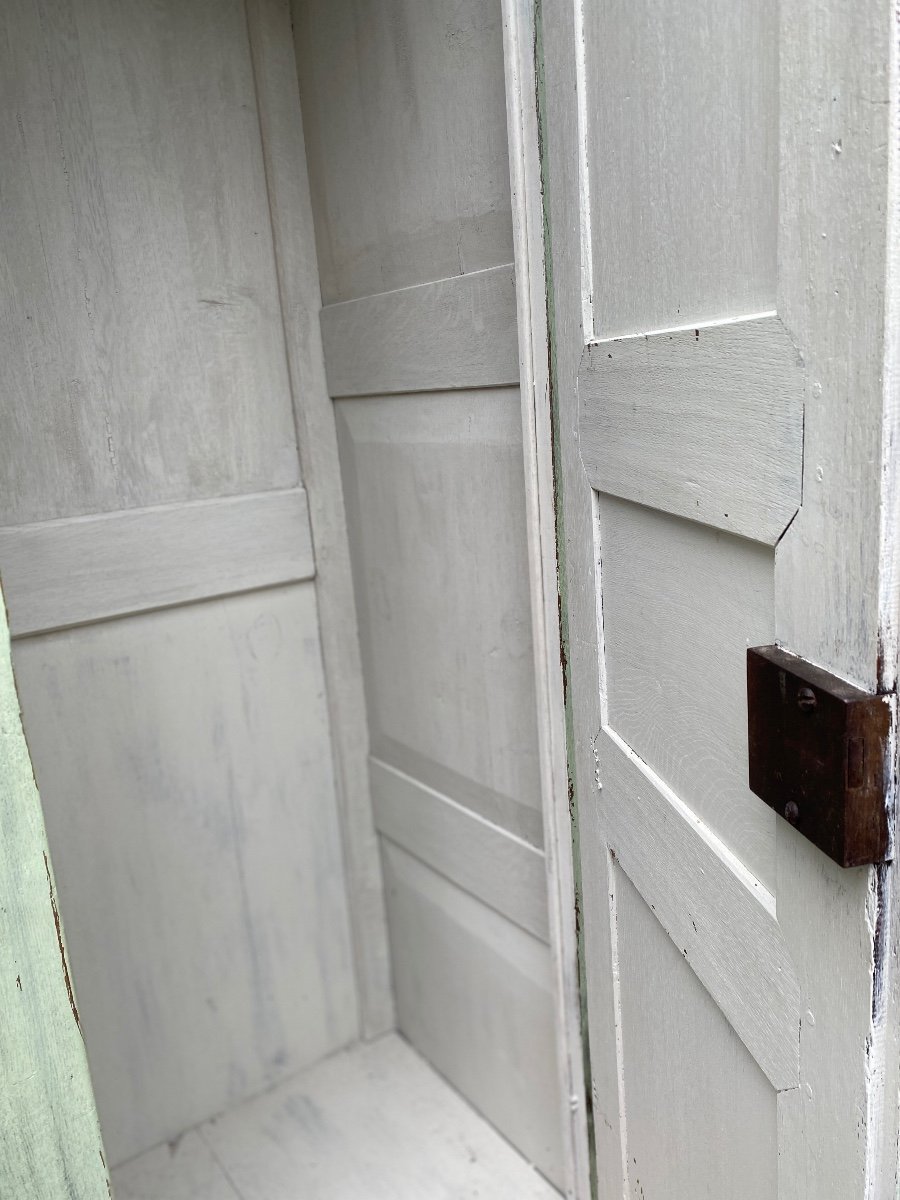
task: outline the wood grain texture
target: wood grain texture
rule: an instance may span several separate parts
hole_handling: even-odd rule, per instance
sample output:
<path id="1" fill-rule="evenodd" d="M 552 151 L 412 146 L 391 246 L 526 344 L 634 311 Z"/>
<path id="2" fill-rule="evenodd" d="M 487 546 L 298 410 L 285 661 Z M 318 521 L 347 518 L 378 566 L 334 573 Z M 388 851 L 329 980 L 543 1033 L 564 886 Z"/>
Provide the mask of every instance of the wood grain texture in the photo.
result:
<path id="1" fill-rule="evenodd" d="M 513 266 L 507 265 L 326 307 L 321 311 L 322 332 L 329 392 L 334 397 L 385 394 L 517 384 L 519 376 L 516 331 L 516 298 Z"/>
<path id="2" fill-rule="evenodd" d="M 589 285 L 592 293 L 594 336 L 607 337 L 738 316 L 771 308 L 775 299 L 778 216 L 778 6 L 775 0 L 743 3 L 715 0 L 699 5 L 683 0 L 661 6 L 649 0 L 613 0 L 600 6 L 585 6 L 584 128 L 590 139 L 586 159 L 584 207 L 588 210 Z"/>
<path id="3" fill-rule="evenodd" d="M 800 505 L 805 381 L 801 359 L 780 319 L 772 314 L 755 318 L 592 343 L 587 347 L 578 378 L 580 447 L 589 482 L 597 489 L 774 546 Z"/>
<path id="4" fill-rule="evenodd" d="M 326 305 L 508 263 L 513 259 L 503 81 L 501 10 L 497 0 L 459 0 L 450 7 L 438 0 L 392 0 L 364 9 L 352 0 L 303 0 L 295 5 L 295 40 L 302 87 L 323 298 Z"/>
<path id="5" fill-rule="evenodd" d="M 269 1093 L 191 1132 L 174 1147 L 162 1146 L 114 1172 L 118 1200 L 297 1200 L 462 1200 L 551 1200 L 558 1194 L 399 1037 L 390 1036 L 336 1055 Z"/>
<path id="6" fill-rule="evenodd" d="M 191 1130 L 176 1140 L 145 1152 L 112 1172 L 116 1200 L 242 1200 L 241 1195 L 232 1185 L 199 1131 Z"/>
<path id="7" fill-rule="evenodd" d="M 297 485 L 299 475 L 245 18 L 241 0 L 166 0 L 148 5 L 102 0 L 39 0 L 4 8 L 2 45 L 4 198 L 0 220 L 0 257 L 4 262 L 0 350 L 7 365 L 6 410 L 0 466 L 4 483 L 0 524 L 13 524 Z"/>
<path id="8" fill-rule="evenodd" d="M 591 1178 L 578 944 L 575 916 L 576 885 L 573 823 L 569 803 L 564 684 L 562 667 L 558 563 L 556 540 L 556 482 L 554 469 L 545 262 L 543 186 L 538 132 L 535 11 L 532 0 L 503 0 L 507 117 L 515 256 L 527 528 L 538 728 L 551 953 L 555 978 L 555 999 L 563 1143 L 562 1186 L 571 1199 L 590 1194 Z"/>
<path id="9" fill-rule="evenodd" d="M 520 837 L 540 840 L 541 828 L 533 670 L 527 586 L 527 550 L 521 513 L 523 474 L 518 393 L 510 389 L 339 401 L 336 408 L 361 633 L 364 673 L 374 754 Z"/>
<path id="10" fill-rule="evenodd" d="M 749 791 L 747 773 L 746 648 L 750 645 L 766 645 L 774 633 L 775 611 L 772 550 L 717 531 L 619 500 L 601 496 L 598 506 L 598 536 L 602 569 L 608 725 L 658 774 L 772 893 L 776 886 L 775 815 Z"/>
<path id="11" fill-rule="evenodd" d="M 736 144 L 721 131 L 753 115 L 756 96 L 763 99 L 762 127 L 778 133 L 777 173 L 765 167 L 766 156 L 747 157 L 748 178 L 738 182 L 746 197 L 777 181 L 777 208 L 761 203 L 758 214 L 778 213 L 775 308 L 803 356 L 806 374 L 802 509 L 777 546 L 774 576 L 777 641 L 865 687 L 892 686 L 897 662 L 886 663 L 882 623 L 896 608 L 896 507 L 887 509 L 895 472 L 891 456 L 897 409 L 882 372 L 893 384 L 896 346 L 889 315 L 896 307 L 896 254 L 888 239 L 896 230 L 897 18 L 884 3 L 781 4 L 764 40 L 733 38 L 745 60 L 731 79 L 715 53 L 677 66 L 682 46 L 703 47 L 710 30 L 727 32 L 730 21 L 771 22 L 775 6 L 694 6 L 671 36 L 674 63 L 664 73 L 644 72 L 645 54 L 623 55 L 618 48 L 680 16 L 678 5 L 658 15 L 643 5 L 587 9 L 587 39 L 580 9 L 550 0 L 542 8 L 546 75 L 544 143 L 552 230 L 554 338 L 567 566 L 564 574 L 578 810 L 583 813 L 598 766 L 591 743 L 605 720 L 604 621 L 598 621 L 597 550 L 591 529 L 595 504 L 572 435 L 577 364 L 594 333 L 594 281 L 604 277 L 627 293 L 632 284 L 590 261 L 597 246 L 630 247 L 631 270 L 649 306 L 669 297 L 662 314 L 639 315 L 625 334 L 702 319 L 702 303 L 715 301 L 709 318 L 735 317 L 772 304 L 733 296 L 754 273 L 727 269 L 753 242 L 758 218 L 738 203 L 715 205 L 721 168 Z M 898 1020 L 896 879 L 890 872 L 841 872 L 781 821 L 776 834 L 777 919 L 800 987 L 798 1085 L 778 1093 L 778 1197 L 887 1196 L 896 1192 Z M 585 921 L 597 914 L 586 942 L 600 1196 L 619 1197 L 627 1180 L 628 1058 L 615 1022 L 617 984 L 610 936 L 606 850 L 601 839 L 582 839 Z M 632 206 L 613 201 L 609 221 L 591 223 L 595 188 L 621 189 L 610 155 L 595 150 L 612 129 L 624 163 L 635 160 L 633 122 L 598 123 L 585 95 L 585 74 L 613 108 L 667 88 L 676 114 L 654 103 L 639 167 L 658 175 L 650 191 L 637 187 Z M 711 207 L 657 206 L 662 218 L 682 214 L 662 235 L 673 247 L 640 244 L 643 196 L 658 196 L 661 188 L 675 198 L 701 188 Z M 670 272 L 671 281 L 693 283 L 698 316 L 689 316 L 665 276 L 671 255 L 687 248 L 702 233 L 696 260 Z M 705 90 L 743 86 L 741 78 L 755 81 L 733 114 L 695 103 Z M 666 138 L 679 123 L 701 147 L 722 148 L 722 163 Z M 651 60 L 669 54 L 669 36 L 647 45 Z M 736 214 L 744 213 L 732 247 L 721 240 Z M 630 82 L 606 72 L 611 50 Z M 647 268 L 661 263 L 659 286 L 647 286 Z M 598 36 L 597 20 L 617 23 L 609 37 Z M 764 82 L 778 64 L 778 89 Z M 721 126 L 705 138 L 713 112 Z M 655 1087 L 659 1066 L 644 1067 Z M 578 73 L 586 44 L 589 70 Z M 884 279 L 893 298 L 885 308 Z"/>
<path id="12" fill-rule="evenodd" d="M 544 944 L 392 844 L 384 843 L 385 877 L 400 1032 L 522 1153 L 556 1184 L 560 1183 L 562 1150 L 550 955 Z"/>
<path id="13" fill-rule="evenodd" d="M 776 1092 L 662 928 L 623 871 L 616 869 L 614 882 L 620 974 L 622 1045 L 629 1068 L 625 1081 L 628 1180 L 631 1197 L 716 1197 L 731 1200 L 778 1200 Z"/>
<path id="14" fill-rule="evenodd" d="M 272 230 L 276 250 L 279 292 L 300 456 L 307 493 L 317 572 L 319 631 L 323 657 L 358 995 L 360 1026 L 365 1036 L 375 1036 L 393 1027 L 394 1017 L 381 868 L 371 809 L 367 768 L 368 734 L 357 623 L 334 416 L 327 391 L 319 325 L 320 285 L 292 33 L 292 12 L 288 0 L 246 0 Z"/>
<path id="15" fill-rule="evenodd" d="M 613 732 L 602 732 L 598 751 L 604 764 L 604 791 L 611 795 L 602 815 L 604 835 L 612 852 L 776 1090 L 797 1087 L 800 988 L 788 946 L 776 918 L 774 898 L 693 812 Z M 600 824 L 600 813 L 590 823 Z"/>
<path id="16" fill-rule="evenodd" d="M 889 365 L 897 329 L 886 295 L 898 285 L 896 259 L 898 84 L 898 14 L 881 3 L 829 0 L 827 33 L 806 6 L 793 0 L 781 5 L 781 144 L 778 308 L 805 356 L 809 380 L 805 441 L 803 505 L 776 555 L 776 634 L 779 644 L 871 691 L 895 687 L 897 661 L 889 620 L 897 592 L 896 418 L 897 395 Z M 805 984 L 807 1012 L 801 1028 L 802 1092 L 782 1101 L 783 1136 L 798 1148 L 785 1173 L 785 1191 L 806 1200 L 823 1193 L 893 1195 L 897 1189 L 898 1069 L 900 1065 L 900 980 L 894 964 L 900 941 L 898 857 L 892 870 L 841 872 L 787 826 L 777 832 L 779 915 Z"/>
<path id="17" fill-rule="evenodd" d="M 0 1195 L 41 1200 L 98 1200 L 108 1194 L 107 1170 L 49 856 L 41 806 L 22 725 L 11 659 L 5 606 L 0 592 L 0 1013 Z"/>
<path id="18" fill-rule="evenodd" d="M 82 1000 L 82 1021 L 110 1159 L 114 1165 L 292 1073 L 355 1038 L 359 1026 L 313 584 L 306 583 L 156 612 L 18 641 L 16 659 L 28 734 L 44 796 L 50 842 L 57 856 L 62 908 L 69 918 L 73 965 Z"/>
<path id="19" fill-rule="evenodd" d="M 0 570 L 6 584 L 12 636 L 21 636 L 314 577 L 314 569 L 305 491 L 294 490 L 143 509 L 0 529 Z"/>
<path id="20" fill-rule="evenodd" d="M 376 825 L 380 833 L 462 888 L 544 942 L 549 942 L 545 858 L 540 851 L 409 776 L 373 759 L 370 768 Z"/>

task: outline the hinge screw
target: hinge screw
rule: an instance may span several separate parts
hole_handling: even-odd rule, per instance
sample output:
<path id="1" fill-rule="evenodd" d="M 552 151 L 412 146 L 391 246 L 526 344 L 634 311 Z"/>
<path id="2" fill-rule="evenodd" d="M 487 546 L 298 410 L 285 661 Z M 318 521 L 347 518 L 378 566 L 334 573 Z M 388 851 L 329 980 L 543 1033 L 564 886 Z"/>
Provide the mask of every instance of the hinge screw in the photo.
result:
<path id="1" fill-rule="evenodd" d="M 799 688 L 797 695 L 797 705 L 803 712 L 811 712 L 816 708 L 817 702 L 815 693 L 808 687 Z"/>
<path id="2" fill-rule="evenodd" d="M 799 817 L 799 808 L 796 802 L 790 801 L 785 805 L 784 814 L 785 817 L 791 825 L 795 825 Z"/>

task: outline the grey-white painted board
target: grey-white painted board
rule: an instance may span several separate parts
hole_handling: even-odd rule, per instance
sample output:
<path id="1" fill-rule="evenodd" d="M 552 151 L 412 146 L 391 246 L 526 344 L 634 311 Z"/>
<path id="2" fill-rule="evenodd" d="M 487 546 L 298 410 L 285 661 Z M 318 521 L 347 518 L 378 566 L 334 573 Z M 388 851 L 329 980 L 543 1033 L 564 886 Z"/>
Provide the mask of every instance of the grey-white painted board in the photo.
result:
<path id="1" fill-rule="evenodd" d="M 666 934 L 623 871 L 613 871 L 618 935 L 623 1057 L 632 1065 L 625 1079 L 624 1099 L 627 1110 L 627 1174 L 631 1197 L 715 1197 L 719 1200 L 778 1200 L 776 1092 Z M 653 1078 L 654 1087 L 640 1086 L 644 1078 Z"/>
<path id="2" fill-rule="evenodd" d="M 513 259 L 505 117 L 500 0 L 460 0 L 449 7 L 440 0 L 393 0 L 362 8 L 352 0 L 302 0 L 295 4 L 295 39 L 300 76 L 324 302 L 328 304 L 509 263 Z"/>
<path id="3" fill-rule="evenodd" d="M 644 1052 L 650 1029 L 630 1017 L 618 947 L 624 924 L 613 898 L 610 850 L 647 818 L 645 784 L 629 789 L 621 763 L 657 785 L 651 827 L 633 847 L 629 876 L 690 963 L 692 892 L 701 892 L 703 910 L 748 946 L 750 925 L 707 872 L 693 871 L 690 890 L 669 886 L 672 873 L 652 866 L 657 847 L 685 866 L 684 830 L 693 822 L 696 841 L 716 850 L 715 839 L 685 797 L 670 794 L 609 723 L 620 684 L 607 670 L 608 648 L 624 618 L 606 611 L 603 547 L 596 538 L 597 474 L 587 475 L 576 439 L 578 374 L 586 346 L 596 338 L 755 316 L 774 308 L 803 357 L 805 419 L 801 509 L 776 545 L 773 575 L 775 640 L 871 690 L 893 691 L 897 676 L 896 341 L 897 273 L 897 14 L 882 3 L 693 4 L 576 6 L 545 0 L 539 38 L 544 68 L 543 140 L 552 242 L 552 302 L 565 560 L 563 575 L 576 806 L 579 822 L 599 1195 L 616 1199 L 629 1190 L 629 1123 L 650 1121 L 660 1094 L 659 1055 Z M 777 1090 L 774 1140 L 757 1138 L 759 1179 L 783 1200 L 832 1196 L 860 1200 L 896 1194 L 900 1002 L 897 867 L 842 872 L 781 820 L 776 825 L 773 893 L 758 892 L 759 919 L 774 917 L 798 989 L 795 1007 L 785 993 L 778 1028 L 789 1027 L 798 1064 L 792 1080 L 765 1062 L 765 1040 L 746 1033 L 760 998 L 720 954 L 720 981 L 697 959 L 696 976 Z M 682 1163 L 705 1163 L 697 1179 L 673 1172 L 664 1178 L 671 1200 L 723 1193 L 715 1161 L 727 1162 L 727 1146 L 708 1147 L 706 1122 L 680 1124 Z M 683 1009 L 667 1035 L 688 1047 L 707 1006 L 698 993 Z M 695 1062 L 673 1059 L 678 1110 L 690 1109 L 698 1085 Z M 744 899 L 760 886 L 740 858 L 718 855 Z M 751 1130 L 771 1121 L 770 1095 L 757 1088 Z M 710 640 L 731 656 L 735 633 L 710 622 Z M 727 1065 L 726 1040 L 709 1037 L 703 1051 Z M 645 980 L 661 966 L 638 934 Z M 659 992 L 688 994 L 665 966 Z M 652 695 L 656 663 L 644 665 L 643 693 Z M 778 960 L 769 952 L 759 957 L 776 980 Z M 670 637 L 653 658 L 679 654 Z M 625 1032 L 629 1019 L 636 1031 L 630 1052 Z M 735 1176 L 726 1185 L 740 1197 L 742 1182 Z M 679 703 L 689 711 L 692 691 L 686 687 Z M 657 720 L 679 724 L 660 708 Z"/>
<path id="4" fill-rule="evenodd" d="M 120 1162 L 273 1083 L 353 1039 L 358 1028 L 353 966 L 313 584 L 305 583 L 155 612 L 17 641 L 16 664 L 28 734 L 44 799 L 50 843 L 56 854 L 62 910 L 68 916 L 73 962 L 97 1099 L 112 1164 Z"/>
<path id="5" fill-rule="evenodd" d="M 314 571 L 306 495 L 302 489 L 220 499 L 0 528 L 0 570 L 5 581 L 13 636 L 31 634 L 253 589 L 312 578 Z"/>
<path id="6" fill-rule="evenodd" d="M 531 1161 L 554 1182 L 560 1183 L 562 1153 L 552 970 L 547 946 L 387 841 L 383 851 L 399 1026 L 415 1047 Z"/>
<path id="7" fill-rule="evenodd" d="M 175 1140 L 145 1152 L 112 1172 L 116 1200 L 242 1200 L 241 1195 L 231 1183 L 199 1131 L 191 1130 Z"/>
<path id="8" fill-rule="evenodd" d="M 316 560 L 319 626 L 325 674 L 359 1006 L 360 1029 L 365 1036 L 374 1036 L 394 1027 L 394 1017 L 380 859 L 372 817 L 367 768 L 368 737 L 358 635 L 334 416 L 326 385 L 319 322 L 320 288 L 295 57 L 291 35 L 293 21 L 289 0 L 246 0 L 247 22 L 254 67 L 266 179 L 295 420 Z"/>
<path id="9" fill-rule="evenodd" d="M 362 641 L 363 663 L 374 754 L 527 841 L 540 842 L 541 830 L 532 652 L 527 587 L 527 553 L 522 512 L 523 475 L 518 392 L 513 388 L 341 401 L 336 407 Z M 454 774 L 469 782 L 454 787 Z"/>
<path id="10" fill-rule="evenodd" d="M 322 332 L 329 392 L 333 397 L 382 394 L 517 384 L 519 377 L 514 269 L 511 264 L 325 307 L 321 312 Z"/>
<path id="11" fill-rule="evenodd" d="M 616 0 L 584 8 L 584 35 L 589 49 L 579 98 L 589 143 L 585 159 L 583 203 L 589 214 L 585 229 L 587 286 L 592 290 L 595 336 L 606 337 L 745 315 L 771 308 L 775 299 L 778 201 L 778 3 L 774 0 L 694 5 L 685 0 L 660 5 L 650 0 Z M 602 64 L 592 55 L 602 45 Z"/>
<path id="12" fill-rule="evenodd" d="M 515 257 L 527 527 L 544 837 L 547 873 L 551 958 L 553 964 L 562 1132 L 562 1187 L 571 1200 L 591 1193 L 590 1147 L 578 935 L 572 902 L 576 895 L 573 814 L 570 808 L 566 711 L 561 648 L 562 637 L 556 528 L 556 480 L 553 443 L 553 411 L 550 402 L 551 371 L 544 236 L 543 181 L 537 107 L 538 96 L 536 16 L 533 0 L 503 0 L 504 58 Z"/>
<path id="13" fill-rule="evenodd" d="M 747 782 L 746 647 L 774 641 L 775 611 L 772 550 L 711 528 L 617 499 L 599 498 L 597 538 L 603 565 L 603 592 L 608 724 L 691 808 L 767 889 L 774 892 L 776 884 L 775 812 L 754 799 Z"/>
<path id="14" fill-rule="evenodd" d="M 0 592 L 0 1015 L 0 1196 L 44 1200 L 99 1200 L 109 1192 L 106 1164 L 82 1036 L 39 797 L 23 731 L 11 659 L 5 607 Z"/>
<path id="15" fill-rule="evenodd" d="M 244 6 L 240 0 L 166 0 L 153 4 L 123 4 L 116 0 L 37 0 L 2 7 L 3 105 L 10 116 L 0 133 L 5 188 L 0 223 L 2 282 L 0 352 L 6 365 L 4 438 L 0 447 L 0 524 L 12 524 L 297 485 L 299 472 Z"/>
<path id="16" fill-rule="evenodd" d="M 549 942 L 545 859 L 539 850 L 409 776 L 373 758 L 370 768 L 376 825 L 380 833 L 541 940 Z"/>
<path id="17" fill-rule="evenodd" d="M 801 358 L 780 318 L 770 313 L 759 317 L 596 342 L 587 345 L 579 374 L 579 435 L 582 459 L 590 484 L 600 490 L 774 546 L 800 505 L 805 379 Z"/>
<path id="18" fill-rule="evenodd" d="M 797 973 L 784 935 L 777 922 L 775 897 L 749 872 L 743 862 L 722 844 L 678 795 L 664 785 L 625 742 L 606 729 L 597 738 L 597 754 L 603 770 L 603 788 L 615 801 L 607 807 L 582 816 L 581 829 L 586 839 L 602 837 L 693 970 L 776 1090 L 795 1088 L 798 1072 L 798 1030 L 801 996 Z"/>
<path id="19" fill-rule="evenodd" d="M 258 1099 L 249 1102 L 186 1136 L 173 1148 L 165 1145 L 120 1168 L 115 1174 L 117 1200 L 312 1200 L 528 1200 L 551 1200 L 558 1194 L 399 1037 L 392 1035 L 336 1055 Z"/>

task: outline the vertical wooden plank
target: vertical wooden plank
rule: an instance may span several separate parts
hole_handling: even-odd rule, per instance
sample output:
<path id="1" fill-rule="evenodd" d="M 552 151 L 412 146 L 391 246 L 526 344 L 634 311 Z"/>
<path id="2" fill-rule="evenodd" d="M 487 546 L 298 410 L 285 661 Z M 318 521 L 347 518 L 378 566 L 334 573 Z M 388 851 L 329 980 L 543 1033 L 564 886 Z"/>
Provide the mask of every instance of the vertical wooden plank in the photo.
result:
<path id="1" fill-rule="evenodd" d="M 776 549 L 776 632 L 778 643 L 871 691 L 896 687 L 896 648 L 890 622 L 896 589 L 896 430 L 897 397 L 884 366 L 895 345 L 885 289 L 898 286 L 890 236 L 896 234 L 898 130 L 897 10 L 888 0 L 830 0 L 824 9 L 793 0 L 781 4 L 781 141 L 778 311 L 805 358 L 807 382 L 802 508 Z M 806 990 L 800 1033 L 801 1088 L 781 1098 L 782 1137 L 796 1150 L 782 1162 L 782 1195 L 802 1200 L 830 1194 L 874 1200 L 895 1195 L 897 1160 L 897 1061 L 898 1003 L 895 958 L 900 937 L 896 866 L 841 871 L 783 821 L 777 825 L 778 914 Z"/>
<path id="2" fill-rule="evenodd" d="M 33 1200 L 94 1200 L 111 1193 L 49 856 L 40 801 L 24 736 L 12 668 L 6 612 L 0 592 L 0 1131 L 0 1196 Z"/>
<path id="3" fill-rule="evenodd" d="M 590 1193 L 590 1154 L 575 905 L 576 887 L 572 824 L 568 799 L 568 773 L 557 570 L 556 519 L 546 281 L 544 265 L 544 211 L 539 146 L 536 84 L 534 0 L 503 0 L 505 77 L 518 314 L 520 378 L 528 545 L 540 772 L 560 1086 L 563 1103 L 563 1183 L 568 1197 L 587 1197 Z"/>
<path id="4" fill-rule="evenodd" d="M 371 1038 L 393 1027 L 394 1015 L 381 870 L 370 800 L 367 759 L 368 740 L 359 645 L 334 418 L 326 385 L 319 324 L 320 292 L 302 122 L 288 0 L 247 0 L 246 5 L 288 360 L 303 478 L 307 488 L 316 565 L 321 637 L 329 705 L 363 1034 Z"/>

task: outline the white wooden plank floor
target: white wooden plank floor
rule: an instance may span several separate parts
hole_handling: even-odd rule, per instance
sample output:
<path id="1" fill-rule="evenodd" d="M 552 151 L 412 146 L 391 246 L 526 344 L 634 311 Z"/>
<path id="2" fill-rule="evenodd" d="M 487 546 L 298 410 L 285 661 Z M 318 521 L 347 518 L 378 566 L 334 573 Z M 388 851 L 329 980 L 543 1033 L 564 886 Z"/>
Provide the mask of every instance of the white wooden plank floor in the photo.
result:
<path id="1" fill-rule="evenodd" d="M 176 1142 L 146 1152 L 112 1172 L 116 1200 L 559 1200 L 559 1194 L 397 1035 L 339 1053 L 284 1084 L 187 1133 Z"/>

